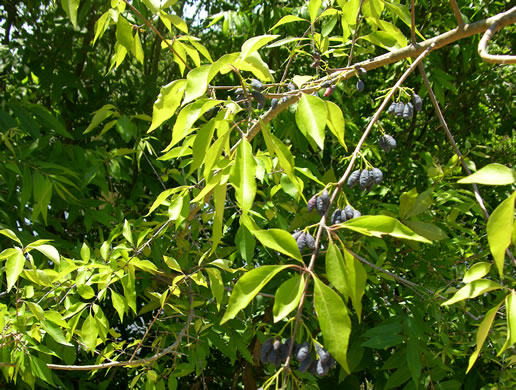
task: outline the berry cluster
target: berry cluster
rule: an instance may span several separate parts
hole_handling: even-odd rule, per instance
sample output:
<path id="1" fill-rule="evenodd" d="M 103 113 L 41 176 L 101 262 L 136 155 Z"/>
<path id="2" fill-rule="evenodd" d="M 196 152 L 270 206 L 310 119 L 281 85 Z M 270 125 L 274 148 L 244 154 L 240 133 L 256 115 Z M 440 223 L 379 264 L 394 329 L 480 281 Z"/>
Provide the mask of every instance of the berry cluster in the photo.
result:
<path id="1" fill-rule="evenodd" d="M 411 99 L 411 102 L 405 103 L 401 102 L 393 102 L 389 107 L 387 113 L 391 115 L 395 115 L 398 117 L 403 117 L 403 119 L 409 119 L 413 117 L 414 111 L 418 112 L 422 110 L 422 100 L 420 96 L 416 94 L 414 94 Z"/>
<path id="2" fill-rule="evenodd" d="M 311 198 L 309 200 L 307 203 L 307 207 L 309 212 L 310 212 L 315 208 L 321 216 L 323 216 L 327 210 L 329 206 L 330 202 L 329 194 L 327 190 L 324 190 L 322 194 L 319 196 L 315 195 Z"/>
<path id="3" fill-rule="evenodd" d="M 296 241 L 298 247 L 301 253 L 303 249 L 308 248 L 312 250 L 315 248 L 315 240 L 311 234 L 300 231 L 293 233 L 292 236 Z"/>
<path id="4" fill-rule="evenodd" d="M 323 376 L 327 375 L 330 369 L 336 367 L 336 362 L 329 352 L 316 342 L 315 347 L 318 358 L 314 358 L 308 341 L 303 343 L 294 345 L 293 355 L 300 364 L 298 369 L 302 372 L 308 371 L 314 375 Z M 275 367 L 279 367 L 282 363 L 286 361 L 292 342 L 291 338 L 287 339 L 284 344 L 281 341 L 270 338 L 262 346 L 260 356 L 262 364 L 272 363 Z"/>
<path id="5" fill-rule="evenodd" d="M 257 104 L 257 109 L 262 109 L 265 107 L 266 99 L 262 92 L 265 88 L 263 84 L 258 80 L 252 79 L 250 83 L 251 88 L 254 89 L 249 93 L 253 99 Z M 245 98 L 244 92 L 242 88 L 238 88 L 235 92 L 235 100 L 244 100 Z M 250 103 L 249 101 L 245 101 L 244 105 L 249 107 Z"/>
<path id="6" fill-rule="evenodd" d="M 384 152 L 388 152 L 391 150 L 396 148 L 396 141 L 391 135 L 387 134 L 386 134 L 379 138 L 378 143 L 380 147 Z"/>
<path id="7" fill-rule="evenodd" d="M 370 170 L 356 170 L 351 173 L 348 179 L 347 184 L 348 187 L 351 188 L 358 184 L 360 185 L 360 189 L 368 191 L 376 184 L 380 184 L 383 179 L 383 174 L 381 170 L 377 168 L 373 168 Z"/>
<path id="8" fill-rule="evenodd" d="M 334 224 L 338 224 L 354 218 L 360 217 L 361 215 L 360 211 L 354 209 L 349 205 L 345 205 L 347 206 L 343 209 L 337 208 L 333 213 L 331 217 L 331 223 Z"/>

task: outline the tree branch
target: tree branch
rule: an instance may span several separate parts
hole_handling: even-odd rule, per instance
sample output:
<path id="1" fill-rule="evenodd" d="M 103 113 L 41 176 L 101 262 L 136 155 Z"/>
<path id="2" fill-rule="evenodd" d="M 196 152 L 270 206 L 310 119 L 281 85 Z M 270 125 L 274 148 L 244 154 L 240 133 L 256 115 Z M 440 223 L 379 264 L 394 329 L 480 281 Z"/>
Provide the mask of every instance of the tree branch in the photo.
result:
<path id="1" fill-rule="evenodd" d="M 498 23 L 493 23 L 484 34 L 478 46 L 478 52 L 480 56 L 484 61 L 489 63 L 504 64 L 512 64 L 516 63 L 516 56 L 510 55 L 492 55 L 487 52 L 487 46 L 492 37 L 496 32 L 502 28 Z"/>
<path id="2" fill-rule="evenodd" d="M 461 27 L 464 25 L 464 21 L 462 15 L 458 6 L 456 0 L 450 0 L 450 5 L 453 11 L 459 27 Z"/>

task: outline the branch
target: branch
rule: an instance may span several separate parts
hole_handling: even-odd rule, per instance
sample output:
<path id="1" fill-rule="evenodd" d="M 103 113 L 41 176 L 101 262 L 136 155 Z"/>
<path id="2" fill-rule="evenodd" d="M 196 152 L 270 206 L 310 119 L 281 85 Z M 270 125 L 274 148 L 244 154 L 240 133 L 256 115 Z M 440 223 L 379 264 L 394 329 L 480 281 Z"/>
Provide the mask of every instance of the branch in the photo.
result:
<path id="1" fill-rule="evenodd" d="M 487 46 L 492 37 L 498 30 L 502 28 L 498 23 L 494 23 L 494 24 L 490 26 L 488 30 L 484 33 L 482 38 L 478 46 L 478 52 L 480 56 L 484 61 L 489 63 L 504 64 L 512 64 L 516 63 L 516 56 L 508 55 L 492 55 L 487 52 Z"/>
<path id="2" fill-rule="evenodd" d="M 351 171 L 362 146 L 383 111 L 387 106 L 391 98 L 406 79 L 423 59 L 435 46 L 430 44 L 419 56 L 404 73 L 386 96 L 369 123 L 354 151 L 352 157 L 344 174 L 337 184 L 337 188 L 333 191 L 326 213 L 321 217 L 315 239 L 315 249 L 313 250 L 309 265 L 305 272 L 307 277 L 302 295 L 297 310 L 294 327 L 291 337 L 294 341 L 300 323 L 302 311 L 308 289 L 310 276 L 311 277 L 318 251 L 322 234 L 326 227 L 326 219 L 333 203 Z M 294 347 L 294 343 L 292 343 L 289 350 L 289 354 L 285 363 L 285 368 L 288 369 Z"/>
<path id="3" fill-rule="evenodd" d="M 450 0 L 450 5 L 453 11 L 459 27 L 461 27 L 464 25 L 464 21 L 462 15 L 458 6 L 456 0 Z"/>
<path id="4" fill-rule="evenodd" d="M 358 30 L 359 28 L 361 9 L 362 11 L 363 0 L 360 0 L 358 8 L 357 13 L 354 32 L 353 33 L 350 52 L 347 65 L 349 67 L 351 64 L 353 56 L 354 47 L 356 42 Z"/>
<path id="5" fill-rule="evenodd" d="M 463 168 L 468 175 L 471 175 L 472 173 L 465 161 L 463 156 L 458 147 L 450 131 L 440 108 L 437 100 L 423 66 L 419 64 L 418 68 L 421 74 L 433 105 L 442 127 L 444 130 L 455 152 L 458 157 Z M 475 197 L 483 213 L 484 218 L 488 221 L 490 216 L 485 206 L 483 199 L 480 194 L 477 184 L 472 183 L 472 185 Z M 506 252 L 507 256 L 511 259 L 512 263 L 516 266 L 516 260 L 511 252 L 507 247 Z"/>
<path id="6" fill-rule="evenodd" d="M 192 296 L 190 296 L 190 306 L 188 315 L 185 326 L 180 331 L 175 342 L 171 345 L 160 352 L 148 358 L 140 359 L 132 361 L 126 361 L 105 363 L 96 365 L 69 365 L 47 364 L 47 367 L 54 370 L 81 371 L 92 371 L 96 370 L 122 366 L 135 366 L 144 365 L 153 362 L 170 353 L 176 350 L 181 342 L 192 322 L 194 309 L 192 300 Z"/>

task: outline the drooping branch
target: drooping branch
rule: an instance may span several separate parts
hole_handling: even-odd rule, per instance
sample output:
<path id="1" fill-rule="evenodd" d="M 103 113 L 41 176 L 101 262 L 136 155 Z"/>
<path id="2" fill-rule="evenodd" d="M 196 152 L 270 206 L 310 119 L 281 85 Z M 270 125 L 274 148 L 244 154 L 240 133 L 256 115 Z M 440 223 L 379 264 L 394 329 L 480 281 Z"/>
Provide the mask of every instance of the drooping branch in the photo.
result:
<path id="1" fill-rule="evenodd" d="M 481 58 L 486 62 L 498 64 L 512 64 L 516 63 L 516 56 L 512 55 L 495 55 L 487 53 L 487 46 L 493 35 L 504 26 L 499 26 L 499 23 L 494 23 L 485 32 L 478 46 L 478 52 Z"/>
<path id="2" fill-rule="evenodd" d="M 454 150 L 465 172 L 470 176 L 472 173 L 465 161 L 463 156 L 458 147 L 443 115 L 436 97 L 431 86 L 423 66 L 420 64 L 418 68 L 421 74 L 433 105 L 442 127 Z M 485 206 L 484 201 L 480 194 L 478 187 L 474 182 L 472 185 L 475 197 L 482 211 L 484 217 L 487 221 L 490 216 Z M 511 259 L 512 263 L 516 266 L 516 260 L 510 250 L 506 249 L 507 256 Z"/>
<path id="3" fill-rule="evenodd" d="M 184 326 L 178 334 L 175 342 L 171 345 L 160 352 L 148 358 L 129 361 L 117 361 L 94 365 L 69 365 L 47 364 L 47 367 L 54 370 L 77 371 L 92 371 L 114 367 L 126 366 L 124 367 L 145 365 L 155 361 L 166 355 L 175 351 L 179 346 L 183 338 L 187 333 L 192 321 L 194 309 L 192 295 L 190 295 L 190 306 L 186 322 Z"/>

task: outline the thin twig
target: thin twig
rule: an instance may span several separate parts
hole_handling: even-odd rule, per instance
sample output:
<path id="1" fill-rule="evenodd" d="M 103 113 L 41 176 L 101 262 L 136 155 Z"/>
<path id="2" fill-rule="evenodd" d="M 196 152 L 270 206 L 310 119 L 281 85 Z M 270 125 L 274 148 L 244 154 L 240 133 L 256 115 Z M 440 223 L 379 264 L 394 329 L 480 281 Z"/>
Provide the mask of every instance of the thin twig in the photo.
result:
<path id="1" fill-rule="evenodd" d="M 173 47 L 163 36 L 160 31 L 156 29 L 150 21 L 146 18 L 127 0 L 123 0 L 135 14 L 137 14 L 140 19 L 165 43 L 170 51 L 181 60 L 186 67 L 186 68 L 190 70 L 191 69 L 189 65 L 187 64 L 186 60 L 181 57 Z"/>
<path id="2" fill-rule="evenodd" d="M 418 68 L 421 74 L 433 105 L 442 127 L 452 146 L 465 172 L 470 176 L 472 173 L 465 161 L 463 156 L 458 147 L 450 131 L 439 105 L 423 66 L 419 64 Z M 482 211 L 484 218 L 488 221 L 490 216 L 485 206 L 484 201 L 480 194 L 478 187 L 476 183 L 472 183 L 472 185 L 475 197 Z M 512 263 L 516 266 L 516 260 L 510 250 L 506 249 L 507 256 L 511 259 Z"/>
<path id="3" fill-rule="evenodd" d="M 428 53 L 433 49 L 435 45 L 429 45 L 409 67 L 404 73 L 386 96 L 369 123 L 354 151 L 352 157 L 344 174 L 337 184 L 337 188 L 333 192 L 326 212 L 322 217 L 319 223 L 315 239 L 315 249 L 313 250 L 309 265 L 305 272 L 307 277 L 302 295 L 298 307 L 295 320 L 293 332 L 291 338 L 295 339 L 297 331 L 299 327 L 305 299 L 308 290 L 309 282 L 319 250 L 320 242 L 322 234 L 326 227 L 326 219 L 329 213 L 330 208 L 341 188 L 347 179 L 356 160 L 362 146 L 383 111 L 387 106 L 392 96 Z M 290 347 L 289 354 L 285 363 L 285 368 L 288 369 L 293 351 L 294 343 Z"/>
<path id="4" fill-rule="evenodd" d="M 187 332 L 192 322 L 194 309 L 192 296 L 190 296 L 190 306 L 188 316 L 185 325 L 178 334 L 175 342 L 171 345 L 160 352 L 148 358 L 140 359 L 132 361 L 111 362 L 95 365 L 86 365 L 82 366 L 78 365 L 69 365 L 47 364 L 47 367 L 54 370 L 79 371 L 90 371 L 122 366 L 134 366 L 145 365 L 155 361 L 166 355 L 175 351 L 179 346 L 183 338 Z"/>
<path id="5" fill-rule="evenodd" d="M 415 23 L 415 0 L 411 0 L 411 43 L 414 44 L 416 43 L 416 39 L 415 28 L 416 30 Z"/>
<path id="6" fill-rule="evenodd" d="M 450 0 L 450 4 L 453 11 L 459 27 L 465 26 L 464 25 L 464 21 L 462 15 L 458 6 L 456 0 Z"/>
<path id="7" fill-rule="evenodd" d="M 348 59 L 347 67 L 351 66 L 353 56 L 354 48 L 356 41 L 357 38 L 360 20 L 360 16 L 363 3 L 363 0 L 360 0 L 358 8 L 357 13 L 355 24 L 355 28 L 353 33 L 351 45 L 350 52 Z"/>

